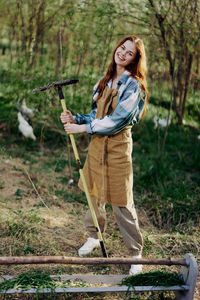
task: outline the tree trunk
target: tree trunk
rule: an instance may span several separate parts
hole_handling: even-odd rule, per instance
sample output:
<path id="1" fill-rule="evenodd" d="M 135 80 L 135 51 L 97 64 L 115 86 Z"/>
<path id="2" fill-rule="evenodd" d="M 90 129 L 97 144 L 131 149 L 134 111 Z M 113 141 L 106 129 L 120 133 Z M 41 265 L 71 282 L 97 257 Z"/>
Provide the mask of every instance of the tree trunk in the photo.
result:
<path id="1" fill-rule="evenodd" d="M 199 85 L 200 81 L 200 72 L 199 74 L 200 66 L 200 61 L 199 57 L 200 55 L 198 52 L 196 55 L 196 66 L 195 73 L 193 79 L 193 83 L 192 81 L 193 85 L 193 89 L 196 90 L 199 88 L 200 84 Z"/>
<path id="2" fill-rule="evenodd" d="M 37 10 L 36 7 L 37 4 L 35 4 L 34 0 L 31 0 L 28 5 L 29 11 L 28 28 L 28 32 L 29 34 L 27 38 L 27 50 L 28 48 L 27 57 L 27 62 L 29 66 L 31 59 L 32 54 L 33 56 L 33 49 L 35 38 L 35 24 L 34 20 L 36 17 Z"/>
<path id="3" fill-rule="evenodd" d="M 27 40 L 26 31 L 25 24 L 25 20 L 23 12 L 23 7 L 22 7 L 23 5 L 21 0 L 18 0 L 17 3 L 18 12 L 21 19 L 21 24 L 20 28 L 21 36 L 22 45 L 21 48 L 22 52 L 26 53 L 26 44 Z"/>
<path id="4" fill-rule="evenodd" d="M 192 64 L 193 59 L 193 55 L 188 53 L 187 57 L 185 54 L 185 60 L 183 60 L 183 57 L 179 57 L 179 63 L 177 71 L 177 76 L 173 79 L 175 80 L 174 101 L 174 109 L 176 113 L 178 120 L 177 124 L 181 125 L 183 123 L 183 119 L 185 111 L 186 102 L 188 91 L 190 84 L 190 79 Z"/>
<path id="5" fill-rule="evenodd" d="M 56 77 L 58 78 L 59 71 L 63 72 L 62 71 L 63 64 L 62 49 L 63 41 L 64 27 L 62 30 L 60 25 L 59 28 L 57 35 L 57 52 L 56 69 Z"/>
<path id="6" fill-rule="evenodd" d="M 39 46 L 42 42 L 44 33 L 44 14 L 46 6 L 46 0 L 42 0 L 38 8 L 37 12 L 36 16 L 37 15 L 36 23 L 37 25 L 35 38 L 34 43 L 32 56 L 31 61 L 29 66 L 32 67 L 35 63 L 38 51 L 39 51 Z"/>
<path id="7" fill-rule="evenodd" d="M 185 81 L 184 91 L 182 107 L 182 116 L 184 116 L 185 109 L 187 96 L 189 87 L 190 85 L 190 81 L 192 66 L 193 59 L 193 55 L 191 53 L 188 58 L 188 63 L 186 68 Z"/>

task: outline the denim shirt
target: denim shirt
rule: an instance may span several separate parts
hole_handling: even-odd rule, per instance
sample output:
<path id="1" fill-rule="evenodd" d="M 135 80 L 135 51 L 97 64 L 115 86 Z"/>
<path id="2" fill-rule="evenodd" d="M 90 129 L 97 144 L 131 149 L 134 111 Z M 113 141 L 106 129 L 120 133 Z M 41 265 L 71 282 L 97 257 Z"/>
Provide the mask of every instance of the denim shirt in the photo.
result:
<path id="1" fill-rule="evenodd" d="M 76 114 L 75 117 L 78 124 L 86 124 L 86 131 L 91 134 L 109 135 L 113 135 L 119 132 L 123 129 L 128 125 L 137 123 L 141 118 L 144 108 L 145 101 L 140 97 L 141 90 L 139 82 L 134 78 L 130 76 L 130 72 L 126 71 L 125 70 L 117 84 L 118 94 L 117 105 L 113 113 L 102 118 L 96 118 L 97 106 L 95 100 L 98 95 L 97 89 L 99 82 L 95 85 L 93 90 L 92 105 L 91 112 L 88 114 Z M 107 87 L 111 89 L 112 81 L 111 79 L 107 84 Z"/>

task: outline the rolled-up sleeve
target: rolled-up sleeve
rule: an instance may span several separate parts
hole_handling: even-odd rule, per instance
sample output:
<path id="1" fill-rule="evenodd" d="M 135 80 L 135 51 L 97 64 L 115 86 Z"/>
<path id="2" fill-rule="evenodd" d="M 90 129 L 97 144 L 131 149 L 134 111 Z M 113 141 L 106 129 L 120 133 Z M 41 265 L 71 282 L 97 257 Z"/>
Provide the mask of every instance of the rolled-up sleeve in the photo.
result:
<path id="1" fill-rule="evenodd" d="M 141 117 L 144 106 L 144 102 L 141 98 L 140 93 L 140 86 L 138 80 L 133 80 L 125 89 L 119 100 L 116 108 L 113 113 L 102 118 L 95 119 L 90 122 L 86 123 L 86 128 L 87 132 L 91 134 L 108 135 L 113 135 L 117 133 L 127 126 L 127 125 L 137 123 Z"/>
<path id="2" fill-rule="evenodd" d="M 81 125 L 82 124 L 86 124 L 90 123 L 95 119 L 96 115 L 96 110 L 98 109 L 94 108 L 93 108 L 90 113 L 91 114 L 81 114 L 77 113 L 75 116 L 75 118 L 77 122 L 77 124 Z"/>

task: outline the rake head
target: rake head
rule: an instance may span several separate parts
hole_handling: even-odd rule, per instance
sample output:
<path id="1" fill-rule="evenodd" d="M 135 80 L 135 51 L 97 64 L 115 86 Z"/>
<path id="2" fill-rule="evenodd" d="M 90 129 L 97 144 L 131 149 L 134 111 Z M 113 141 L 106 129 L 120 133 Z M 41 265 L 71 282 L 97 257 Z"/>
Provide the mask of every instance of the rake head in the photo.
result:
<path id="1" fill-rule="evenodd" d="M 33 90 L 31 91 L 34 92 L 43 91 L 48 89 L 55 88 L 59 88 L 66 85 L 74 84 L 79 82 L 79 80 L 77 79 L 69 79 L 59 82 L 53 82 L 52 84 L 38 88 L 36 88 Z"/>

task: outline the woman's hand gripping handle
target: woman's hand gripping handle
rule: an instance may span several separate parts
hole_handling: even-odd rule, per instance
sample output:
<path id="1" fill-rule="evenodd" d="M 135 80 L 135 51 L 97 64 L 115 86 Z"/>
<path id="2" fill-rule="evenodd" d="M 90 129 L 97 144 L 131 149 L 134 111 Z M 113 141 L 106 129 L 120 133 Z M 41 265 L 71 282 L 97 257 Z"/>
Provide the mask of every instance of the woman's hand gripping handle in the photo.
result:
<path id="1" fill-rule="evenodd" d="M 68 123 L 75 124 L 77 123 L 75 118 L 69 110 L 66 110 L 66 112 L 62 112 L 60 116 L 61 121 L 63 124 Z"/>
<path id="2" fill-rule="evenodd" d="M 86 131 L 86 127 L 83 123 L 83 125 L 78 125 L 75 118 L 69 110 L 66 110 L 66 112 L 62 112 L 60 116 L 61 121 L 64 125 L 64 128 L 67 134 L 72 134 L 84 132 Z"/>

